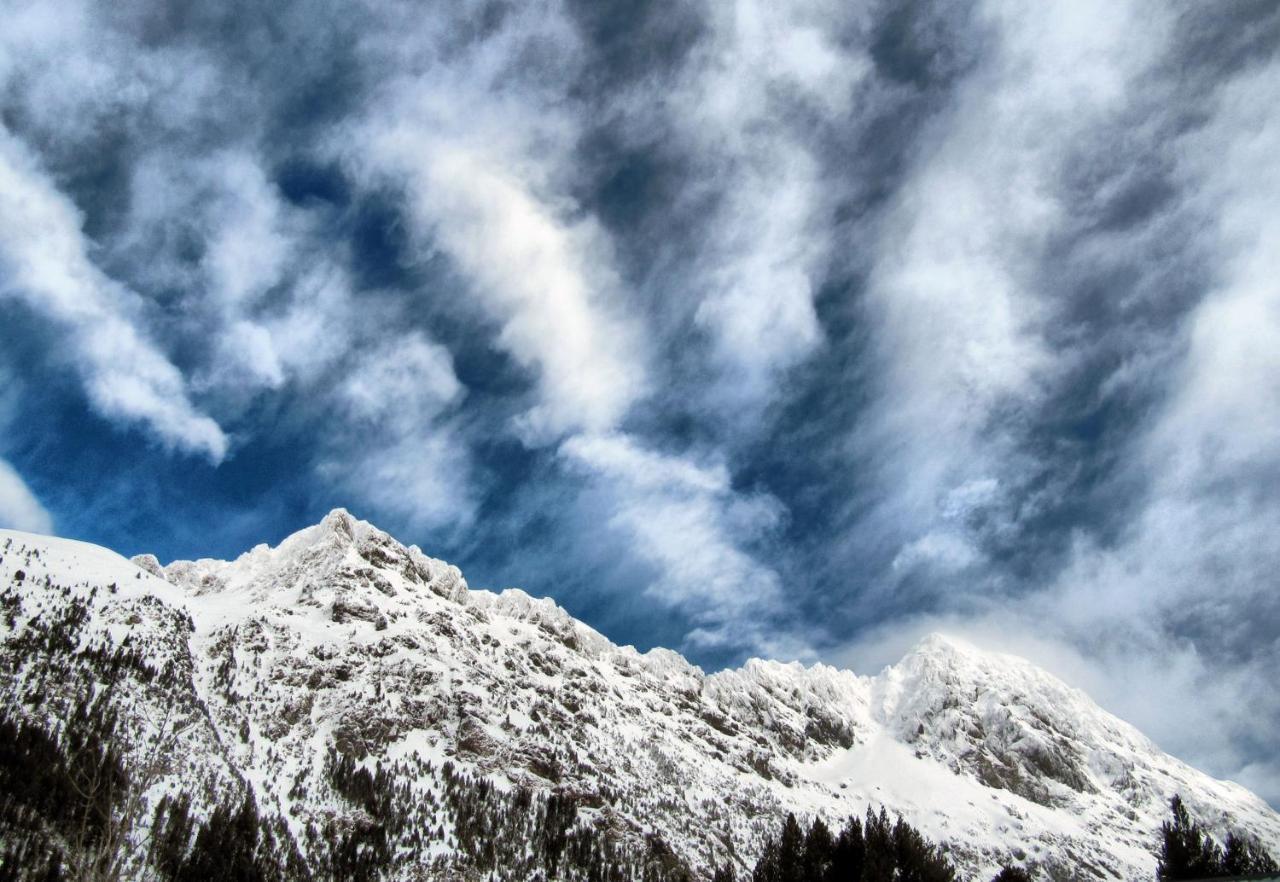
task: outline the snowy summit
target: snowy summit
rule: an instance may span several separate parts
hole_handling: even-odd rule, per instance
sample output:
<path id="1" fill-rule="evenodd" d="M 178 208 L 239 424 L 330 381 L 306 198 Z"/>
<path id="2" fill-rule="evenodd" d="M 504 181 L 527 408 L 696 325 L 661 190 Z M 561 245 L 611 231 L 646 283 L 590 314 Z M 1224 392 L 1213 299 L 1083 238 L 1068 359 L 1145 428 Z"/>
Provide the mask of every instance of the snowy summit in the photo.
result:
<path id="1" fill-rule="evenodd" d="M 249 795 L 278 846 L 302 867 L 326 867 L 336 843 L 350 842 L 353 855 L 385 854 L 393 879 L 410 879 L 425 866 L 447 878 L 476 835 L 477 800 L 503 822 L 526 799 L 542 825 L 571 805 L 562 835 L 590 834 L 625 856 L 654 852 L 702 879 L 727 861 L 748 875 L 765 837 L 787 813 L 831 822 L 883 805 L 935 840 L 968 878 L 984 879 L 1009 862 L 1053 878 L 1152 878 L 1160 823 L 1175 792 L 1219 834 L 1243 828 L 1271 843 L 1280 842 L 1280 818 L 1258 796 L 1180 763 L 1080 692 L 1018 657 L 987 652 L 940 634 L 928 636 L 899 662 L 870 677 L 826 666 L 757 660 L 709 676 L 674 652 L 616 645 L 551 602 L 513 589 L 497 593 L 469 588 L 460 572 L 341 510 L 273 547 L 260 545 L 232 561 L 130 561 L 97 546 L 13 531 L 0 532 L 2 705 L 17 724 L 55 732 L 88 700 L 115 716 L 127 768 L 138 769 L 151 744 L 165 743 L 166 761 L 138 780 L 139 823 L 127 861 L 145 861 L 142 828 L 168 817 L 181 793 L 187 816 L 201 823 Z"/>

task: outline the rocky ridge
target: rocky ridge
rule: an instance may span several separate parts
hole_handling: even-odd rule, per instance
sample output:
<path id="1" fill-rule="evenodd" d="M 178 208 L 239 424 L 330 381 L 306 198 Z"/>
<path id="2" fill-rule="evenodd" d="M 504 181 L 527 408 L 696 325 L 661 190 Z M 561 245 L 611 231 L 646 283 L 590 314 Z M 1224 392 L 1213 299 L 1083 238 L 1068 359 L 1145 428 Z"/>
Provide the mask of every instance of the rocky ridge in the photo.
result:
<path id="1" fill-rule="evenodd" d="M 469 589 L 460 572 L 339 509 L 272 548 L 260 545 L 234 561 L 159 562 L 148 555 L 129 561 L 85 543 L 0 531 L 0 573 L 5 619 L 0 625 L 0 702 L 33 719 L 69 714 L 79 676 L 75 658 L 125 648 L 138 665 L 165 676 L 121 676 L 115 701 L 138 737 L 130 751 L 163 739 L 167 766 L 148 783 L 147 803 L 194 781 L 204 801 L 251 790 L 263 811 L 279 817 L 305 860 L 317 860 L 316 830 L 361 824 L 361 809 L 336 794 L 324 771 L 335 754 L 363 768 L 407 769 L 396 795 L 422 824 L 439 834 L 423 854 L 445 854 L 455 843 L 454 821 L 439 799 L 444 764 L 490 780 L 497 789 L 527 788 L 572 799 L 577 823 L 635 843 L 657 834 L 677 859 L 702 876 L 725 859 L 749 870 L 764 837 L 787 811 L 836 820 L 882 803 L 944 845 L 966 876 L 986 879 L 1004 861 L 1020 862 L 1042 878 L 1152 878 L 1157 828 L 1175 791 L 1214 829 L 1244 828 L 1280 843 L 1280 816 L 1237 784 L 1217 781 L 1173 758 L 1079 692 L 1023 660 L 934 635 L 878 675 L 760 660 L 709 676 L 672 651 L 619 647 L 545 598 Z"/>

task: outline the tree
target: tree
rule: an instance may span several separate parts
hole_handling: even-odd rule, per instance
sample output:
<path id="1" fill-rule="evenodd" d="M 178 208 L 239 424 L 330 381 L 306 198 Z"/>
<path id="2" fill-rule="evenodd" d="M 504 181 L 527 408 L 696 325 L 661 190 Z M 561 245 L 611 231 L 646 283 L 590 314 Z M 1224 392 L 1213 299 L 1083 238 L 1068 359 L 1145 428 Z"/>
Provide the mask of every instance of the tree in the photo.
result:
<path id="1" fill-rule="evenodd" d="M 851 817 L 836 839 L 831 865 L 826 882 L 856 882 L 862 878 L 866 852 L 862 821 L 856 817 Z"/>
<path id="2" fill-rule="evenodd" d="M 893 844 L 897 873 L 894 878 L 900 882 L 955 882 L 955 871 L 934 845 L 899 816 L 893 828 Z"/>
<path id="3" fill-rule="evenodd" d="M 891 825 L 886 811 L 882 805 L 878 816 L 869 806 L 863 827 L 865 846 L 862 878 L 868 880 L 890 880 L 894 878 L 896 862 L 893 845 Z"/>
<path id="4" fill-rule="evenodd" d="M 1226 871 L 1221 850 L 1215 841 L 1195 822 L 1191 819 L 1180 797 L 1175 794 L 1170 803 L 1172 818 L 1161 825 L 1162 842 L 1157 874 L 1159 879 L 1201 879 L 1224 875 Z"/>
<path id="5" fill-rule="evenodd" d="M 725 864 L 717 867 L 714 873 L 712 882 L 736 882 L 736 875 L 732 860 L 727 860 Z"/>
<path id="6" fill-rule="evenodd" d="M 1031 876 L 1024 868 L 1017 866 L 1009 865 L 1005 865 L 993 878 L 992 882 L 1031 882 Z"/>
<path id="7" fill-rule="evenodd" d="M 765 843 L 760 857 L 752 873 L 752 882 L 779 882 L 780 876 L 779 852 L 777 840 L 770 838 Z"/>
<path id="8" fill-rule="evenodd" d="M 851 817 L 838 837 L 834 837 L 824 821 L 815 818 L 806 834 L 792 815 L 787 816 L 777 839 L 767 838 L 762 854 L 753 871 L 752 882 L 903 882 L 955 882 L 955 871 L 943 852 L 900 817 L 892 824 L 883 806 L 877 814 L 869 808 L 865 822 Z"/>
<path id="9" fill-rule="evenodd" d="M 803 870 L 805 835 L 793 813 L 789 813 L 783 825 L 778 847 L 778 882 L 804 882 Z"/>
<path id="10" fill-rule="evenodd" d="M 1228 835 L 1223 861 L 1224 872 L 1229 875 L 1244 875 L 1274 873 L 1280 871 L 1280 867 L 1268 852 L 1257 842 L 1248 837 L 1234 833 Z"/>
<path id="11" fill-rule="evenodd" d="M 830 830 L 820 817 L 813 822 L 805 838 L 801 877 L 806 882 L 824 882 L 828 877 L 834 856 L 835 842 Z"/>
<path id="12" fill-rule="evenodd" d="M 177 882 L 259 882 L 267 877 L 258 862 L 259 820 L 256 804 L 251 793 L 247 792 L 237 811 L 224 804 L 215 810 L 209 821 L 199 832 L 189 855 L 176 875 Z"/>

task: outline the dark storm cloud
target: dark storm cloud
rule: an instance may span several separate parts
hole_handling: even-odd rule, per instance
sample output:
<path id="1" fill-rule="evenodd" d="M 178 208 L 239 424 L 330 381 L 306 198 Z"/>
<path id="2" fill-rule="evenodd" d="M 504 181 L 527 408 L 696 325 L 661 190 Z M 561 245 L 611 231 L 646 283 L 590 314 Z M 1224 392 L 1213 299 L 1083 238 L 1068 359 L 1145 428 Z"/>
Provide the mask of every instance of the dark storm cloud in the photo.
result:
<path id="1" fill-rule="evenodd" d="M 548 592 L 619 640 L 678 645 L 709 666 L 753 653 L 882 662 L 921 629 L 941 625 L 1018 649 L 1066 674 L 1184 756 L 1277 796 L 1280 772 L 1270 761 L 1280 706 L 1265 685 L 1280 675 L 1274 641 L 1280 365 L 1274 107 L 1280 16 L 1271 4 L 1233 4 L 1229 11 L 1099 2 L 1027 9 L 992 3 L 565 3 L 201 5 L 144 1 L 105 6 L 71 2 L 13 5 L 0 40 L 0 380 L 0 520 L 172 556 L 223 555 L 285 534 L 341 504 L 461 565 L 473 581 Z M 1181 711 L 1194 693 L 1201 717 L 1189 728 Z"/>

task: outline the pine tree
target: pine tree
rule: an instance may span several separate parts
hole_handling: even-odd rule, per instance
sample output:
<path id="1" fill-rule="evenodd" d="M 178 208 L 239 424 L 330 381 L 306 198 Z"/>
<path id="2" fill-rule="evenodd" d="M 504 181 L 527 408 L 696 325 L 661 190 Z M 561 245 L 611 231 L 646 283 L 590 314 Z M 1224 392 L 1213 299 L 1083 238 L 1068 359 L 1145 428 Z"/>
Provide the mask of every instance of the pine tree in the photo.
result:
<path id="1" fill-rule="evenodd" d="M 825 882 L 856 882 L 862 878 L 866 849 L 861 818 L 851 817 L 835 841 L 832 863 Z"/>
<path id="2" fill-rule="evenodd" d="M 899 816 L 893 828 L 892 837 L 897 874 L 894 878 L 900 882 L 955 882 L 955 872 L 946 859 L 938 852 L 937 848 Z"/>
<path id="3" fill-rule="evenodd" d="M 152 838 L 149 856 L 152 864 L 164 880 L 176 878 L 185 860 L 195 823 L 189 813 L 189 798 L 182 796 L 175 800 L 166 795 L 157 807 L 152 824 Z"/>
<path id="4" fill-rule="evenodd" d="M 778 842 L 770 837 L 765 843 L 760 857 L 753 871 L 751 882 L 779 882 L 781 875 Z"/>
<path id="5" fill-rule="evenodd" d="M 1158 879 L 1201 879 L 1224 875 L 1225 871 L 1221 848 L 1190 817 L 1180 797 L 1175 794 L 1170 803 L 1172 818 L 1162 824 L 1162 846 L 1157 871 Z"/>
<path id="6" fill-rule="evenodd" d="M 1005 865 L 993 879 L 992 882 L 1031 882 L 1031 876 L 1024 868 L 1010 865 Z"/>
<path id="7" fill-rule="evenodd" d="M 868 807 L 864 828 L 865 851 L 862 878 L 868 880 L 893 880 L 896 863 L 893 846 L 891 825 L 883 805 L 878 815 Z"/>
<path id="8" fill-rule="evenodd" d="M 1256 841 L 1233 832 L 1228 836 L 1223 861 L 1224 872 L 1229 875 L 1245 875 L 1280 872 L 1280 867 L 1268 852 Z"/>
<path id="9" fill-rule="evenodd" d="M 725 864 L 717 867 L 714 873 L 712 882 L 736 882 L 736 875 L 732 860 L 727 860 Z"/>
<path id="10" fill-rule="evenodd" d="M 893 824 L 882 806 L 878 814 L 869 808 L 865 821 L 852 817 L 836 838 L 821 819 L 816 819 L 802 839 L 801 828 L 793 816 L 788 816 L 777 839 L 768 838 L 751 877 L 752 882 L 930 882 L 955 882 L 955 871 L 943 852 L 900 817 Z"/>
<path id="11" fill-rule="evenodd" d="M 784 823 L 778 845 L 778 882 L 803 882 L 805 836 L 794 814 L 789 813 Z"/>
<path id="12" fill-rule="evenodd" d="M 827 879 L 834 856 L 835 842 L 830 830 L 821 818 L 815 818 L 805 838 L 801 878 L 807 882 L 823 882 Z"/>

